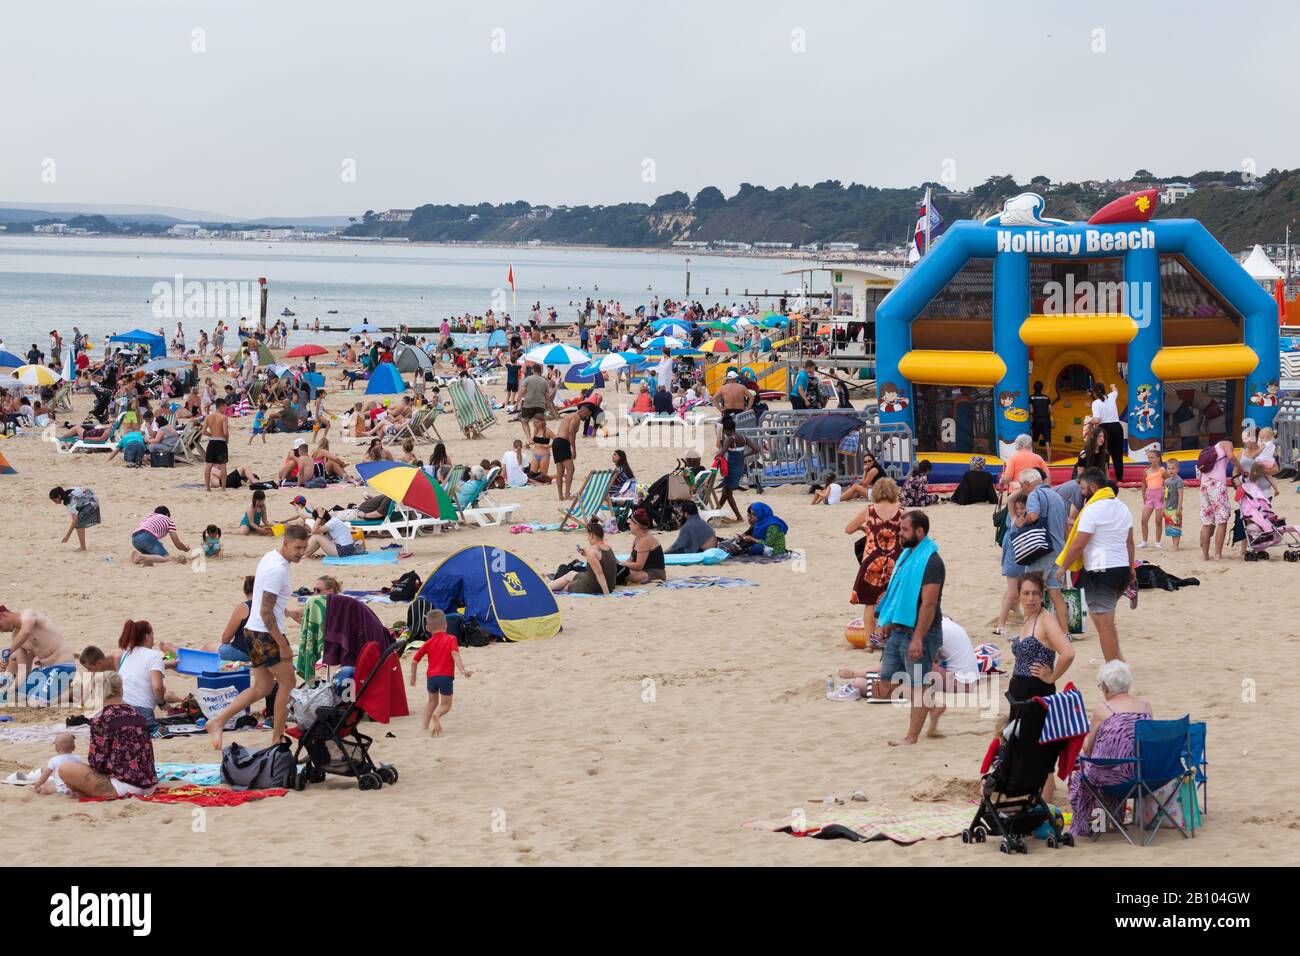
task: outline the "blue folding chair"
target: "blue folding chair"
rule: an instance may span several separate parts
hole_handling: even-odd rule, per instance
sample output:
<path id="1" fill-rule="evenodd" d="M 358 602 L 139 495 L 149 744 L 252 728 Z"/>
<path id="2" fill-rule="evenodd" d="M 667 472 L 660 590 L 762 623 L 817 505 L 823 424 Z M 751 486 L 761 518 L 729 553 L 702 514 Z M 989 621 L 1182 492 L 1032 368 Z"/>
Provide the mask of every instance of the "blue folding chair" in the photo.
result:
<path id="1" fill-rule="evenodd" d="M 1140 720 L 1135 723 L 1135 756 L 1131 758 L 1105 758 L 1079 757 L 1080 782 L 1096 799 L 1107 819 L 1124 837 L 1130 845 L 1136 845 L 1122 822 L 1111 813 L 1105 797 L 1133 803 L 1133 815 L 1136 819 L 1142 845 L 1149 845 L 1165 819 L 1187 839 L 1189 832 L 1171 812 L 1171 803 L 1181 799 L 1181 787 L 1175 787 L 1167 798 L 1161 799 L 1157 792 L 1171 782 L 1188 778 L 1186 757 L 1193 752 L 1190 745 L 1189 716 L 1175 720 Z M 1088 766 L 1101 767 L 1131 766 L 1131 773 L 1127 780 L 1116 783 L 1101 784 L 1087 777 Z M 1153 828 L 1147 834 L 1142 818 L 1142 800 L 1148 797 L 1156 804 Z M 1099 832 L 1094 834 L 1094 840 L 1100 836 Z"/>
<path id="2" fill-rule="evenodd" d="M 1208 763 L 1206 747 L 1207 726 L 1205 722 L 1189 723 L 1189 750 L 1185 761 L 1186 765 L 1194 774 L 1194 790 L 1199 793 L 1200 803 L 1200 813 L 1208 813 Z"/>

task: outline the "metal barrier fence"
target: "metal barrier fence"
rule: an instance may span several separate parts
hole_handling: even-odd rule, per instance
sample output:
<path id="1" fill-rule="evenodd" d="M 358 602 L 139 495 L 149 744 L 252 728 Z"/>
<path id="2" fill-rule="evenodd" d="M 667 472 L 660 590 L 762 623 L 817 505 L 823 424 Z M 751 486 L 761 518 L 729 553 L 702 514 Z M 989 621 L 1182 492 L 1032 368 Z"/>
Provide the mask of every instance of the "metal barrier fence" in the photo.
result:
<path id="1" fill-rule="evenodd" d="M 811 442 L 795 437 L 798 428 L 811 417 L 832 413 L 833 409 L 818 410 L 772 411 L 764 415 L 761 425 L 755 425 L 748 419 L 743 423 L 737 418 L 738 433 L 754 442 L 760 451 L 746 459 L 746 472 L 751 486 L 759 488 L 789 484 L 810 484 L 821 481 L 830 473 L 838 483 L 850 483 L 862 477 L 864 456 L 870 451 L 886 473 L 899 482 L 909 473 L 915 462 L 915 442 L 910 429 L 906 425 L 865 420 L 861 427 L 839 442 Z"/>
<path id="2" fill-rule="evenodd" d="M 1277 459 L 1280 467 L 1295 467 L 1300 465 L 1300 398 L 1291 397 L 1282 399 L 1273 424 L 1277 435 Z"/>

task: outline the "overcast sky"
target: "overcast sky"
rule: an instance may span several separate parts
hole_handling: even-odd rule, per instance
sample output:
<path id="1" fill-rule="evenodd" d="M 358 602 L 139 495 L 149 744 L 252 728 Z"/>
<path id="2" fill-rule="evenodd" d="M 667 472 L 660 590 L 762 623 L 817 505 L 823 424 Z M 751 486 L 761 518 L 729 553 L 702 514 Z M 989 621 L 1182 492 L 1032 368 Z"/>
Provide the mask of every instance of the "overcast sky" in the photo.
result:
<path id="1" fill-rule="evenodd" d="M 218 0 L 3 0 L 0 20 L 0 202 L 148 204 L 214 211 L 244 217 L 344 214 L 432 202 L 615 203 L 716 184 L 730 195 L 741 181 L 770 186 L 827 179 L 899 187 L 954 174 L 957 189 L 1001 173 L 1069 180 L 1129 175 L 1142 165 L 1163 176 L 1254 163 L 1259 172 L 1300 162 L 1294 39 L 1300 26 L 1300 4 L 1289 0 L 1070 2 L 1066 0 L 827 2 L 816 0 L 526 0 Z M 343 181 L 345 159 L 355 162 L 355 182 Z"/>

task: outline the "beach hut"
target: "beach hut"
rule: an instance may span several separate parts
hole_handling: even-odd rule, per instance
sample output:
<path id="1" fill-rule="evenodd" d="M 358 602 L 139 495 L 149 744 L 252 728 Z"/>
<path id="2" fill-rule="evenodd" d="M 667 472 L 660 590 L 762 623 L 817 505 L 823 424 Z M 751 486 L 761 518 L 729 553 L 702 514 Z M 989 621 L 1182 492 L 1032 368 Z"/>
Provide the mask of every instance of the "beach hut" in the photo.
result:
<path id="1" fill-rule="evenodd" d="M 2 453 L 0 453 L 0 476 L 9 475 L 15 475 L 17 472 L 10 464 Z"/>
<path id="2" fill-rule="evenodd" d="M 166 341 L 162 336 L 139 329 L 109 337 L 109 341 L 138 345 L 143 344 L 149 346 L 152 359 L 166 357 Z"/>
<path id="3" fill-rule="evenodd" d="M 380 363 L 371 374 L 366 389 L 366 395 L 380 395 L 403 394 L 407 390 L 396 367 L 391 363 Z"/>
<path id="4" fill-rule="evenodd" d="M 516 554 L 501 548 L 476 545 L 455 552 L 441 562 L 429 576 L 418 596 L 434 607 L 450 613 L 464 609 L 465 617 L 474 616 L 486 632 L 511 641 L 535 640 L 553 636 L 561 630 L 559 609 L 553 594 L 535 570 Z"/>

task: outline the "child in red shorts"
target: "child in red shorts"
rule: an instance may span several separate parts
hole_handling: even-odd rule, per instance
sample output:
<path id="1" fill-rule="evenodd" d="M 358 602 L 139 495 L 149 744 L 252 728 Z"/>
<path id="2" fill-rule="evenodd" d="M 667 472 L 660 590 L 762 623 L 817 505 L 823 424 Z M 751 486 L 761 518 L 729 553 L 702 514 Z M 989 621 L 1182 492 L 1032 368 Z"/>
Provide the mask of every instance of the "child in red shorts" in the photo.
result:
<path id="1" fill-rule="evenodd" d="M 428 658 L 426 678 L 428 697 L 423 716 L 422 729 L 431 729 L 431 736 L 437 737 L 442 735 L 441 719 L 450 711 L 453 702 L 454 676 L 457 670 L 465 677 L 471 677 L 473 673 L 465 669 L 462 663 L 456 638 L 446 631 L 446 617 L 442 611 L 434 609 L 426 613 L 425 628 L 430 635 L 411 660 L 410 685 L 415 686 L 418 662 L 423 656 Z"/>

